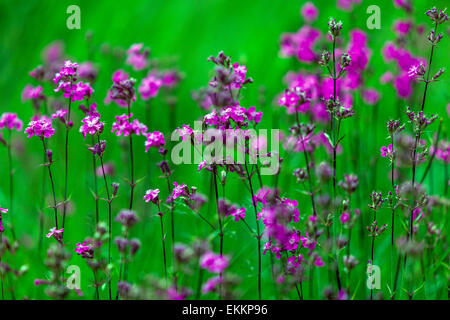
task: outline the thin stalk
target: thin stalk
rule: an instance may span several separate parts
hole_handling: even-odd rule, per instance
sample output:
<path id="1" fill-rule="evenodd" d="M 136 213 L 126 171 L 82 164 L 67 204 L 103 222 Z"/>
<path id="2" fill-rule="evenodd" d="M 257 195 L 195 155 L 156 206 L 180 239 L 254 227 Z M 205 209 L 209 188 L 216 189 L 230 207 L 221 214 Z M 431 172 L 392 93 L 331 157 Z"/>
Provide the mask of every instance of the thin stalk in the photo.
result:
<path id="1" fill-rule="evenodd" d="M 374 265 L 374 252 L 375 238 L 375 234 L 372 234 L 372 239 L 371 256 L 371 265 Z M 370 300 L 373 300 L 373 286 L 371 286 L 371 289 Z M 376 210 L 374 213 L 374 217 L 373 222 L 377 221 L 376 220 Z"/>
<path id="2" fill-rule="evenodd" d="M 254 209 L 255 215 L 255 219 L 257 231 L 258 253 L 258 295 L 260 301 L 261 299 L 261 237 L 259 224 L 257 216 L 257 209 L 256 204 L 254 198 L 254 193 L 252 184 L 251 177 L 248 170 L 247 162 L 245 160 L 245 167 L 249 184 L 251 195 L 251 199 Z"/>
<path id="3" fill-rule="evenodd" d="M 132 134 L 130 134 L 129 137 L 129 142 L 130 162 L 130 200 L 129 209 L 132 210 L 133 202 L 133 197 L 135 185 L 134 180 L 134 164 L 133 149 L 133 145 Z M 131 101 L 128 101 L 128 117 L 130 114 Z"/>
<path id="4" fill-rule="evenodd" d="M 55 222 L 55 226 L 57 230 L 58 228 L 58 223 L 57 208 L 57 204 L 56 199 L 55 190 L 52 173 L 51 168 L 51 164 L 49 159 L 48 158 L 47 154 L 47 150 L 44 138 L 41 138 L 42 144 L 43 144 L 44 152 L 46 155 L 46 160 L 49 161 L 47 164 L 43 164 L 48 167 L 48 172 L 52 188 L 54 214 Z"/>
<path id="5" fill-rule="evenodd" d="M 165 241 L 165 237 L 163 219 L 163 215 L 160 208 L 160 204 L 158 202 L 158 210 L 159 210 L 158 214 L 160 218 L 161 237 L 162 245 L 163 256 L 164 268 L 165 279 L 166 289 L 167 287 L 167 265 L 166 258 Z"/>
<path id="6" fill-rule="evenodd" d="M 65 225 L 66 211 L 67 200 L 68 184 L 68 155 L 69 137 L 69 133 L 70 129 L 69 125 L 71 114 L 71 109 L 72 97 L 71 95 L 69 99 L 68 112 L 66 122 L 66 127 L 65 148 L 65 180 L 64 194 L 63 211 L 63 215 L 62 228 L 64 229 Z"/>
<path id="7" fill-rule="evenodd" d="M 222 220 L 220 216 L 219 207 L 218 187 L 217 182 L 217 168 L 218 167 L 214 166 L 214 170 L 213 172 L 215 192 L 216 202 L 217 218 L 218 216 L 219 230 L 220 230 L 219 234 L 220 240 L 220 255 L 222 258 L 223 254 L 223 235 L 224 237 L 223 231 Z M 219 291 L 219 298 L 222 299 L 222 286 L 221 284 Z M 222 273 L 220 273 L 220 277 L 222 280 Z"/>
<path id="8" fill-rule="evenodd" d="M 99 205 L 98 186 L 97 182 L 96 165 L 96 161 L 95 154 L 92 154 L 93 173 L 94 185 L 94 190 L 95 204 L 96 224 L 97 226 L 99 222 Z M 94 138 L 92 135 L 92 142 L 93 146 L 95 143 Z"/>
<path id="9" fill-rule="evenodd" d="M 99 156 L 100 159 L 103 177 L 104 179 L 105 187 L 107 195 L 108 209 L 108 264 L 111 264 L 111 252 L 112 224 L 112 210 L 111 206 L 112 200 L 110 197 L 110 195 L 107 180 L 104 168 L 103 157 L 104 156 Z M 111 278 L 109 274 L 108 276 L 108 283 L 109 297 L 110 301 L 112 299 L 111 284 Z M 100 145 L 100 140 L 98 136 L 98 142 Z"/>

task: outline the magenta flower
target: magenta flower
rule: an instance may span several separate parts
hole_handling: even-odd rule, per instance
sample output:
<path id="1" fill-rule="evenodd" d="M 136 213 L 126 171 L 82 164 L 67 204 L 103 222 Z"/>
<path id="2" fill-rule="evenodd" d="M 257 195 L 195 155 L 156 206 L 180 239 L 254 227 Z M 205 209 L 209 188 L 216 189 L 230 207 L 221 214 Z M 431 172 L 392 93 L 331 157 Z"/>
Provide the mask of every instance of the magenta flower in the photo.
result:
<path id="1" fill-rule="evenodd" d="M 390 159 L 392 159 L 394 155 L 395 150 L 394 149 L 392 144 L 389 144 L 388 147 L 384 146 L 380 148 L 381 157 L 386 157 Z"/>
<path id="2" fill-rule="evenodd" d="M 62 236 L 64 231 L 63 227 L 62 229 L 57 229 L 56 227 L 52 227 L 49 232 L 46 236 L 48 238 L 52 237 L 54 238 L 59 242 L 63 241 L 62 240 Z"/>
<path id="3" fill-rule="evenodd" d="M 312 22 L 316 20 L 319 12 L 318 11 L 318 10 L 312 2 L 306 2 L 301 9 L 301 14 L 304 19 L 309 22 Z"/>
<path id="4" fill-rule="evenodd" d="M 410 21 L 406 21 L 397 20 L 394 24 L 394 31 L 400 36 L 407 36 L 410 31 L 412 24 Z"/>
<path id="5" fill-rule="evenodd" d="M 21 131 L 23 127 L 23 122 L 18 118 L 17 114 L 6 112 L 8 113 L 3 113 L 0 118 L 0 129 L 7 128 L 5 129 L 12 130 Z"/>
<path id="6" fill-rule="evenodd" d="M 346 212 L 343 212 L 339 218 L 342 224 L 346 224 L 350 219 L 350 213 L 345 211 Z"/>
<path id="7" fill-rule="evenodd" d="M 191 135 L 193 134 L 193 129 L 188 125 L 183 125 L 181 129 L 179 128 L 176 129 L 178 132 L 180 136 L 182 141 L 189 140 L 191 139 Z"/>
<path id="8" fill-rule="evenodd" d="M 60 119 L 63 123 L 65 122 L 65 118 L 68 112 L 66 109 L 58 109 L 56 112 L 51 115 L 51 118 L 54 119 Z"/>
<path id="9" fill-rule="evenodd" d="M 171 197 L 173 201 L 174 200 L 181 196 L 186 196 L 188 195 L 186 183 L 183 183 L 180 185 L 176 182 L 173 183 L 174 186 Z"/>
<path id="10" fill-rule="evenodd" d="M 100 142 L 88 148 L 92 153 L 93 155 L 97 155 L 100 157 L 102 157 L 106 147 L 106 142 L 105 140 L 101 140 Z M 105 173 L 106 175 L 106 170 Z"/>
<path id="11" fill-rule="evenodd" d="M 237 63 L 235 63 L 231 66 L 233 66 L 234 74 L 234 80 L 231 84 L 232 89 L 240 89 L 242 85 L 246 83 L 246 76 L 247 70 L 245 65 L 240 65 Z"/>
<path id="12" fill-rule="evenodd" d="M 369 105 L 373 105 L 377 104 L 380 98 L 380 96 L 379 92 L 375 89 L 366 89 L 364 90 L 363 91 L 363 99 L 365 103 Z"/>
<path id="13" fill-rule="evenodd" d="M 28 138 L 32 138 L 30 137 L 35 136 L 42 138 L 40 139 L 51 137 L 54 133 L 55 131 L 50 120 L 43 118 L 45 119 L 30 122 L 24 132 L 28 134 Z"/>
<path id="14" fill-rule="evenodd" d="M 147 49 L 142 50 L 143 46 L 142 42 L 137 44 L 133 44 L 127 51 L 127 55 L 126 64 L 133 66 L 133 70 L 138 71 L 143 69 L 146 68 L 147 64 L 147 58 L 149 54 L 149 50 Z"/>
<path id="15" fill-rule="evenodd" d="M 144 199 L 147 203 L 151 201 L 152 203 L 157 204 L 158 204 L 159 198 L 159 194 L 160 190 L 158 189 L 149 189 L 148 191 L 147 189 L 145 196 L 144 194 Z"/>
<path id="16" fill-rule="evenodd" d="M 317 267 L 323 267 L 325 264 L 321 256 L 317 256 L 314 261 L 314 265 Z"/>
<path id="17" fill-rule="evenodd" d="M 234 221 L 244 220 L 246 215 L 246 208 L 242 207 L 243 208 L 237 208 L 234 210 L 230 212 L 230 215 L 234 217 Z"/>
<path id="18" fill-rule="evenodd" d="M 216 276 L 209 279 L 203 284 L 202 289 L 202 293 L 205 294 L 209 293 L 214 291 L 218 285 L 222 283 L 222 277 L 220 276 Z"/>
<path id="19" fill-rule="evenodd" d="M 92 87 L 91 87 L 89 83 L 78 82 L 76 85 L 72 85 L 71 87 L 71 91 L 69 92 L 65 92 L 64 95 L 65 98 L 70 98 L 71 95 L 74 101 L 81 101 L 90 98 L 92 94 L 94 91 Z"/>
<path id="20" fill-rule="evenodd" d="M 201 268 L 205 269 L 212 273 L 221 273 L 227 268 L 229 263 L 227 258 L 214 253 L 209 251 L 202 255 L 200 259 L 200 264 Z"/>
<path id="21" fill-rule="evenodd" d="M 122 70 L 117 70 L 113 75 L 112 79 L 113 83 L 112 88 L 108 90 L 107 95 L 104 102 L 107 106 L 112 100 L 121 107 L 127 108 L 130 103 L 136 100 L 134 85 L 136 81 L 135 79 L 129 77 L 128 73 L 127 73 Z"/>
<path id="22" fill-rule="evenodd" d="M 43 88 L 42 86 L 38 86 L 34 87 L 33 86 L 28 84 L 29 85 L 26 85 L 22 92 L 22 101 L 33 100 L 37 101 L 39 100 L 43 100 L 45 97 L 43 93 Z"/>
<path id="23" fill-rule="evenodd" d="M 145 152 L 148 152 L 149 148 L 152 147 L 160 147 L 164 145 L 165 143 L 164 136 L 161 132 L 157 131 L 153 132 L 151 132 L 146 134 L 147 141 L 146 139 L 145 144 Z"/>
<path id="24" fill-rule="evenodd" d="M 57 87 L 54 91 L 57 92 L 63 89 L 65 98 L 70 97 L 72 93 L 74 82 L 76 81 L 78 65 L 77 63 L 73 63 L 69 60 L 65 61 L 63 66 L 59 72 L 55 74 L 53 80 Z"/>
<path id="25" fill-rule="evenodd" d="M 85 241 L 82 243 L 77 243 L 76 247 L 74 251 L 79 255 L 80 255 L 84 258 L 93 258 L 94 252 L 94 251 L 91 245 L 90 245 Z"/>
<path id="26" fill-rule="evenodd" d="M 94 135 L 100 135 L 103 131 L 104 127 L 104 123 L 100 121 L 100 118 L 95 116 L 89 116 L 89 115 L 82 120 L 82 124 L 80 128 L 80 129 L 81 134 L 82 132 L 83 138 L 85 138 L 87 134 Z"/>
<path id="27" fill-rule="evenodd" d="M 147 100 L 154 97 L 158 94 L 159 88 L 163 85 L 162 80 L 158 78 L 155 74 L 149 74 L 147 77 L 143 78 L 141 84 L 138 89 L 139 93 L 140 93 L 143 100 Z"/>
<path id="28" fill-rule="evenodd" d="M 131 122 L 130 124 L 129 120 L 133 115 L 134 114 L 126 115 L 128 114 L 124 114 L 119 116 L 115 116 L 116 120 L 117 121 L 113 123 L 112 128 L 112 132 L 114 133 L 115 131 L 116 136 L 129 136 L 130 134 L 143 135 L 147 132 L 147 127 L 136 119 Z"/>

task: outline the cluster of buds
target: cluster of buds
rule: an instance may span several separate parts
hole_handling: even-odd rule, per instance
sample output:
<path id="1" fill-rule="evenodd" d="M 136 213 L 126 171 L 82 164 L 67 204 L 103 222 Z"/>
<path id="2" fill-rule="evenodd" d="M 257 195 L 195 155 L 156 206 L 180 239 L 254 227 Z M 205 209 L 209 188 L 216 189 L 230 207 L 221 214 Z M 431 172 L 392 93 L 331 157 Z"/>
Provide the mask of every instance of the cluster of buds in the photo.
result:
<path id="1" fill-rule="evenodd" d="M 378 211 L 382 206 L 386 199 L 382 197 L 382 196 L 381 192 L 372 192 L 370 196 L 372 201 L 372 204 L 369 204 L 368 207 L 375 211 Z"/>
<path id="2" fill-rule="evenodd" d="M 35 285 L 47 285 L 45 292 L 48 296 L 54 299 L 62 299 L 66 298 L 70 291 L 65 282 L 65 279 L 60 275 L 63 275 L 66 268 L 67 263 L 70 258 L 70 254 L 65 250 L 64 246 L 60 245 L 52 244 L 47 251 L 47 256 L 45 261 L 45 265 L 49 268 L 51 272 L 49 277 L 45 280 L 37 279 L 34 281 Z M 81 291 L 77 293 L 81 296 Z"/>
<path id="3" fill-rule="evenodd" d="M 128 252 L 129 252 L 131 256 L 134 256 L 140 248 L 141 246 L 139 239 L 135 238 L 129 240 L 125 238 L 118 236 L 114 239 L 114 240 L 119 252 L 123 255 L 125 255 L 127 251 Z"/>
<path id="4" fill-rule="evenodd" d="M 138 216 L 137 216 L 135 211 L 126 209 L 122 209 L 116 217 L 115 220 L 121 224 L 125 231 L 127 231 L 136 224 L 139 220 Z"/>
<path id="5" fill-rule="evenodd" d="M 304 168 L 298 168 L 293 171 L 293 175 L 296 177 L 297 181 L 297 183 L 303 183 L 309 178 L 307 172 Z"/>
<path id="6" fill-rule="evenodd" d="M 438 115 L 432 115 L 429 117 L 422 111 L 420 111 L 416 113 L 410 109 L 409 105 L 406 111 L 406 113 L 409 119 L 413 126 L 414 132 L 418 135 L 422 132 L 437 119 Z"/>
<path id="7" fill-rule="evenodd" d="M 325 182 L 329 180 L 333 176 L 333 172 L 331 167 L 328 163 L 328 162 L 323 161 L 325 162 L 321 162 L 317 167 L 315 171 L 317 176 L 321 182 Z"/>
<path id="8" fill-rule="evenodd" d="M 350 255 L 345 255 L 343 258 L 343 262 L 348 271 L 350 271 L 356 267 L 356 266 L 359 262 L 354 256 Z"/>
<path id="9" fill-rule="evenodd" d="M 433 8 L 427 11 L 426 13 L 427 17 L 428 15 L 432 21 L 437 24 L 441 24 L 448 20 L 448 14 L 444 11 L 446 11 L 446 9 L 438 11 L 435 6 Z"/>
<path id="10" fill-rule="evenodd" d="M 428 35 L 427 38 L 430 42 L 433 45 L 431 46 L 436 46 L 440 41 L 443 37 L 443 33 L 437 33 L 433 30 L 431 30 Z"/>
<path id="11" fill-rule="evenodd" d="M 385 224 L 380 227 L 378 227 L 378 225 L 377 221 L 374 221 L 371 225 L 367 227 L 367 229 L 369 232 L 369 236 L 375 237 L 381 235 L 387 228 L 387 224 Z"/>
<path id="12" fill-rule="evenodd" d="M 354 193 L 357 188 L 359 184 L 359 182 L 358 177 L 354 174 L 350 174 L 348 175 L 344 175 L 344 180 L 339 181 L 338 185 L 345 191 L 349 194 L 349 196 L 353 193 Z"/>
<path id="13" fill-rule="evenodd" d="M 319 62 L 318 60 L 319 65 L 326 67 L 328 66 L 331 57 L 331 53 L 327 50 L 324 50 L 321 55 Z"/>
<path id="14" fill-rule="evenodd" d="M 117 82 L 113 82 L 113 85 L 111 89 L 111 99 L 121 101 L 127 104 L 130 104 L 132 100 L 133 102 L 135 99 L 135 90 L 134 86 L 136 82 L 136 79 L 132 78 L 127 78 L 127 79 L 120 81 Z"/>
<path id="15" fill-rule="evenodd" d="M 389 120 L 387 123 L 387 130 L 389 134 L 390 137 L 397 133 L 402 131 L 404 129 L 404 125 L 401 125 L 401 122 L 398 120 Z"/>
<path id="16" fill-rule="evenodd" d="M 340 120 L 352 117 L 354 114 L 355 113 L 352 107 L 348 107 L 341 105 L 340 105 L 336 108 L 335 113 L 335 118 L 338 120 Z"/>
<path id="17" fill-rule="evenodd" d="M 94 155 L 98 155 L 99 157 L 103 157 L 103 154 L 105 150 L 106 146 L 106 142 L 105 140 L 101 140 L 100 142 L 88 148 L 92 153 Z"/>
<path id="18" fill-rule="evenodd" d="M 340 32 L 343 26 L 343 25 L 342 21 L 337 22 L 334 18 L 330 18 L 329 23 L 328 21 L 329 31 L 330 36 L 334 39 L 340 35 Z"/>

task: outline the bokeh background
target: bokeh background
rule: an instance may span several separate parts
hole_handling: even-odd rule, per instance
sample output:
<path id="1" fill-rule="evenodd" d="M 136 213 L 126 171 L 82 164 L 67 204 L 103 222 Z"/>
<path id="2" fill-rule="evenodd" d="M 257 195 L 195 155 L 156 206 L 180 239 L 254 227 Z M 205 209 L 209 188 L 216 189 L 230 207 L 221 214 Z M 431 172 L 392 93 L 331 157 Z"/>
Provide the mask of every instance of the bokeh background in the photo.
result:
<path id="1" fill-rule="evenodd" d="M 0 0 L 0 112 L 15 112 L 27 123 L 33 112 L 30 103 L 21 103 L 21 92 L 27 83 L 37 84 L 27 73 L 42 62 L 41 51 L 51 43 L 60 39 L 64 45 L 66 54 L 72 61 L 83 62 L 91 59 L 100 69 L 92 101 L 96 101 L 107 125 L 104 137 L 109 142 L 105 157 L 107 162 L 114 161 L 117 169 L 113 180 L 121 183 L 120 197 L 114 202 L 113 215 L 126 205 L 129 190 L 124 180 L 129 170 L 118 139 L 109 131 L 114 115 L 125 111 L 112 104 L 104 107 L 103 101 L 115 70 L 122 68 L 140 80 L 145 74 L 134 72 L 124 64 L 125 58 L 115 57 L 134 43 L 142 42 L 151 49 L 151 56 L 178 68 L 185 75 L 175 94 L 177 99 L 175 125 L 190 124 L 204 113 L 191 98 L 191 91 L 207 85 L 214 65 L 205 59 L 222 50 L 235 61 L 246 65 L 253 82 L 243 94 L 242 106 L 254 106 L 265 113 L 260 127 L 288 129 L 292 121 L 273 101 L 285 87 L 282 80 L 288 70 L 311 69 L 295 60 L 280 57 L 280 35 L 284 32 L 296 32 L 303 23 L 299 10 L 305 1 L 172 0 L 148 1 L 24 1 Z M 393 20 L 405 17 L 405 12 L 394 8 L 392 1 L 363 1 L 350 12 L 339 10 L 333 1 L 313 1 L 320 10 L 319 18 L 313 25 L 326 33 L 328 18 L 332 16 L 344 22 L 343 39 L 348 40 L 348 31 L 357 27 L 367 33 L 372 54 L 366 79 L 367 85 L 378 89 L 383 97 L 376 107 L 357 106 L 357 117 L 345 122 L 343 133 L 350 136 L 356 120 L 360 125 L 360 169 L 361 179 L 360 204 L 365 215 L 371 189 L 389 190 L 388 163 L 379 159 L 379 148 L 386 143 L 385 122 L 396 115 L 398 102 L 393 87 L 379 85 L 379 77 L 391 67 L 383 62 L 381 50 L 386 41 L 394 39 Z M 49 241 L 40 231 L 41 151 L 37 139 L 26 139 L 25 134 L 14 134 L 14 148 L 15 188 L 13 221 L 21 247 L 17 254 L 8 258 L 14 266 L 28 264 L 29 272 L 14 284 L 16 298 L 46 298 L 42 288 L 33 286 L 34 278 L 45 278 L 47 270 L 42 264 Z M 145 179 L 136 188 L 136 208 L 141 220 L 132 235 L 141 238 L 142 248 L 129 268 L 129 282 L 138 282 L 148 273 L 162 276 L 159 220 L 154 216 L 155 211 L 140 200 L 146 189 L 159 187 L 166 194 L 165 184 L 154 164 L 160 159 L 156 152 L 144 153 L 143 138 L 138 136 L 135 140 L 137 176 Z M 75 108 L 73 113 L 75 128 L 71 133 L 69 190 L 71 194 L 71 212 L 66 223 L 65 241 L 70 250 L 92 232 L 94 202 L 92 195 L 91 156 L 77 128 L 82 116 Z M 257 288 L 255 242 L 247 233 L 244 224 L 229 224 L 224 252 L 232 255 L 231 271 L 243 278 L 239 289 L 242 298 L 254 298 Z M 175 210 L 176 240 L 188 244 L 196 235 L 207 234 L 207 227 L 187 209 L 179 207 Z M 300 192 L 291 173 L 301 162 L 301 155 L 289 158 L 279 184 L 284 194 L 299 201 L 301 214 L 307 215 L 311 211 L 308 198 Z M 427 99 L 426 113 L 438 113 L 443 116 L 444 130 L 448 130 L 449 122 L 445 109 L 449 100 L 447 73 L 440 82 L 432 84 Z M 203 173 L 198 175 L 195 164 L 175 167 L 174 180 L 198 187 L 200 192 L 209 195 L 209 178 Z M 158 97 L 151 102 L 150 130 L 169 132 L 170 114 L 165 99 Z M 58 125 L 59 130 L 51 142 L 55 160 L 54 171 L 58 197 L 63 195 L 63 128 Z M 239 179 L 233 177 L 227 193 L 231 200 L 249 208 L 249 224 L 254 225 L 249 195 Z M 0 206 L 8 207 L 8 188 L 6 147 L 0 149 Z M 442 9 L 448 3 L 443 0 L 430 1 L 414 1 L 414 18 L 430 29 L 431 23 L 424 13 L 432 4 Z M 80 266 L 84 298 L 92 298 L 94 290 L 89 287 L 92 276 L 83 259 L 74 253 L 69 263 Z M 366 298 L 364 263 L 369 253 L 359 252 L 357 247 L 355 253 L 362 262 L 359 271 L 361 277 L 352 279 L 356 288 L 354 298 Z M 366 26 L 366 7 L 373 4 L 381 7 L 381 30 L 368 30 Z M 74 3 L 81 8 L 81 30 L 69 30 L 66 26 L 66 8 Z M 441 273 L 427 289 L 421 291 L 420 297 L 425 299 L 432 290 L 433 296 L 446 297 L 446 278 Z M 447 65 L 449 48 L 447 28 L 446 35 L 436 51 L 433 60 L 433 69 Z M 263 298 L 276 298 L 271 282 L 269 260 L 266 255 L 263 259 Z M 443 177 L 441 164 L 436 163 L 430 179 L 436 193 L 442 193 Z M 412 48 L 414 54 L 428 57 L 429 47 L 425 37 Z M 139 99 L 133 106 L 133 113 L 143 121 L 145 115 L 145 102 Z M 376 256 L 381 257 L 390 244 L 386 235 L 380 242 Z M 52 225 L 52 211 L 47 208 L 44 212 L 44 232 Z M 343 158 L 338 176 L 353 170 L 348 160 Z M 421 84 L 416 87 L 418 91 L 408 103 L 417 105 L 424 89 Z M 198 274 L 181 279 L 188 286 L 195 287 Z M 388 262 L 382 276 L 391 277 Z M 106 217 L 106 204 L 101 203 L 101 216 Z M 373 108 L 377 108 L 377 123 L 373 123 Z M 263 177 L 264 183 L 271 185 L 273 177 Z M 45 94 L 52 94 L 52 86 L 46 85 Z M 118 235 L 120 228 L 115 224 L 113 232 Z M 209 214 L 214 219 L 214 203 Z M 344 149 L 354 140 L 344 142 Z M 322 284 L 327 279 L 323 273 Z M 42 250 L 37 249 L 41 240 Z"/>

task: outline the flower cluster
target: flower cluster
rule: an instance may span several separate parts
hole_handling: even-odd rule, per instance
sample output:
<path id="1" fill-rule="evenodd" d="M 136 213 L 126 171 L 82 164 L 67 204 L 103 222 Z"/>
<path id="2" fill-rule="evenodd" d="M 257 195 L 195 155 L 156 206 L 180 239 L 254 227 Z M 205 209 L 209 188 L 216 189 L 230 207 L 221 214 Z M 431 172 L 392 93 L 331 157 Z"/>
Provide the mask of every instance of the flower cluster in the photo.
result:
<path id="1" fill-rule="evenodd" d="M 32 138 L 30 137 L 35 136 L 42 138 L 40 139 L 51 137 L 54 133 L 55 131 L 50 120 L 43 118 L 43 119 L 30 122 L 25 130 L 25 133 L 28 134 L 28 138 Z"/>
<path id="2" fill-rule="evenodd" d="M 128 107 L 131 103 L 131 102 L 136 100 L 135 90 L 134 87 L 136 80 L 128 76 L 130 75 L 122 70 L 117 70 L 113 75 L 112 79 L 113 83 L 112 88 L 108 92 L 104 102 L 107 106 L 112 100 L 121 107 Z"/>
<path id="3" fill-rule="evenodd" d="M 165 145 L 164 135 L 160 132 L 158 131 L 154 131 L 156 132 L 152 132 L 146 133 L 145 149 L 145 152 L 149 152 L 148 151 L 150 147 L 154 147 L 158 148 Z"/>
<path id="4" fill-rule="evenodd" d="M 21 131 L 23 127 L 23 122 L 18 118 L 17 114 L 6 112 L 8 113 L 3 113 L 0 118 L 0 129 L 4 129 L 5 128 L 9 130 L 12 130 Z"/>
<path id="5" fill-rule="evenodd" d="M 144 135 L 147 131 L 147 127 L 136 119 L 134 119 L 131 123 L 130 120 L 133 116 L 132 112 L 130 115 L 124 114 L 119 116 L 115 116 L 116 120 L 112 126 L 112 132 L 116 134 L 116 136 L 128 136 L 133 134 L 138 135 Z"/>
<path id="6" fill-rule="evenodd" d="M 126 62 L 127 64 L 132 66 L 134 71 L 138 71 L 146 68 L 147 64 L 147 58 L 150 52 L 149 49 L 143 49 L 143 44 L 141 43 L 137 43 L 139 44 L 133 44 L 127 51 L 127 57 Z"/>
<path id="7" fill-rule="evenodd" d="M 205 269 L 212 273 L 221 273 L 228 267 L 229 261 L 228 263 L 228 258 L 214 253 L 210 251 L 203 254 L 200 259 L 200 264 L 201 268 Z"/>

